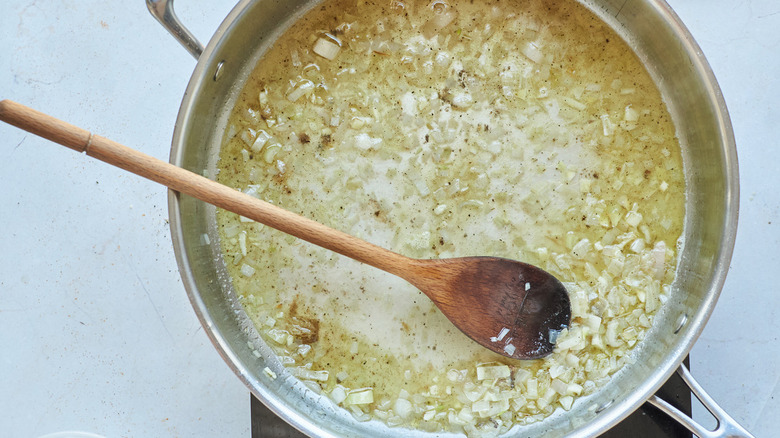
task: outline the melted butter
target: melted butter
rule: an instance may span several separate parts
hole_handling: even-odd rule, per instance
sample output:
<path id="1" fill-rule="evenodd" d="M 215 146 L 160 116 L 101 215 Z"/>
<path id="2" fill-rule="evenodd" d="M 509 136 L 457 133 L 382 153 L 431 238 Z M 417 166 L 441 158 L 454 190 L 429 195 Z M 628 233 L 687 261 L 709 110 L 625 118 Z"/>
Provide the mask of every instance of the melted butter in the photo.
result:
<path id="1" fill-rule="evenodd" d="M 425 258 L 488 255 L 519 259 L 550 271 L 568 285 L 599 295 L 582 314 L 575 315 L 575 327 L 592 313 L 623 328 L 637 321 L 620 319 L 645 306 L 641 298 L 618 299 L 603 290 L 593 272 L 624 288 L 646 270 L 639 262 L 660 241 L 670 252 L 658 289 L 672 282 L 675 263 L 674 249 L 681 232 L 684 213 L 684 187 L 680 150 L 667 109 L 644 68 L 621 40 L 580 5 L 570 2 L 451 1 L 447 7 L 458 16 L 429 39 L 419 32 L 437 17 L 427 2 L 385 2 L 330 0 L 309 14 L 278 41 L 253 71 L 233 112 L 220 157 L 218 180 L 318 221 L 406 255 Z M 445 386 L 444 374 L 452 369 L 473 373 L 476 363 L 501 362 L 541 375 L 555 364 L 551 361 L 515 362 L 491 353 L 457 331 L 425 296 L 402 280 L 253 223 L 241 222 L 235 214 L 218 212 L 223 250 L 245 308 L 278 353 L 314 370 L 328 370 L 329 378 L 320 384 L 326 392 L 338 384 L 349 388 L 374 387 L 375 400 L 393 400 L 403 389 L 445 409 L 462 405 L 455 395 L 431 394 L 431 386 Z M 613 260 L 593 248 L 580 255 L 572 246 L 584 240 L 606 246 L 620 242 L 628 268 L 616 275 Z M 311 51 L 326 33 L 343 44 L 332 61 Z M 582 363 L 605 353 L 590 345 L 576 352 Z M 516 421 L 546 410 L 541 404 L 518 410 Z M 271 137 L 260 147 L 251 147 L 261 130 Z M 316 321 L 316 336 L 307 333 L 300 321 Z M 632 212 L 642 216 L 638 227 L 628 223 Z M 250 278 L 240 273 L 243 264 L 256 270 Z M 297 354 L 299 344 L 312 345 L 309 353 Z"/>

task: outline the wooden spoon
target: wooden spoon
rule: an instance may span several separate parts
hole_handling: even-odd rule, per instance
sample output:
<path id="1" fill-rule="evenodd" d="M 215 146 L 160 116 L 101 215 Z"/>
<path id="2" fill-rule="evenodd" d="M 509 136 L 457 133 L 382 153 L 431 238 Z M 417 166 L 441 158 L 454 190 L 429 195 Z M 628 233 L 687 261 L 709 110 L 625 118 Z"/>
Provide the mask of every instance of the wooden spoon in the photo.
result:
<path id="1" fill-rule="evenodd" d="M 550 354 L 554 348 L 556 333 L 569 325 L 571 316 L 569 297 L 563 285 L 553 276 L 537 267 L 513 260 L 493 257 L 474 257 L 426 260 L 409 258 L 333 229 L 186 170 L 147 155 L 12 101 L 4 100 L 0 102 L 0 119 L 27 131 L 164 185 L 171 189 L 241 215 L 307 241 L 403 278 L 426 294 L 455 326 L 478 343 L 499 354 L 516 359 L 536 359 Z"/>

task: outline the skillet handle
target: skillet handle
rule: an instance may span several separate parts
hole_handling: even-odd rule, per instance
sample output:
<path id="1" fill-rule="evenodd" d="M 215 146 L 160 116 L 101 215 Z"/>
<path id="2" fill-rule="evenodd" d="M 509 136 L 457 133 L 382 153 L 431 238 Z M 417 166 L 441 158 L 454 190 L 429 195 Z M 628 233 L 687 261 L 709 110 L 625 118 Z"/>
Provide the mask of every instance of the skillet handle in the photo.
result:
<path id="1" fill-rule="evenodd" d="M 703 406 L 714 416 L 717 421 L 717 427 L 713 430 L 709 430 L 667 402 L 654 394 L 647 402 L 651 404 L 667 414 L 694 434 L 700 438 L 753 438 L 755 437 L 740 425 L 718 405 L 704 390 L 693 377 L 685 365 L 681 364 L 677 371 L 680 376 Z"/>
<path id="2" fill-rule="evenodd" d="M 205 48 L 181 22 L 176 15 L 173 6 L 174 0 L 146 0 L 147 7 L 151 13 L 157 20 L 178 42 L 184 46 L 193 57 L 197 60 Z"/>

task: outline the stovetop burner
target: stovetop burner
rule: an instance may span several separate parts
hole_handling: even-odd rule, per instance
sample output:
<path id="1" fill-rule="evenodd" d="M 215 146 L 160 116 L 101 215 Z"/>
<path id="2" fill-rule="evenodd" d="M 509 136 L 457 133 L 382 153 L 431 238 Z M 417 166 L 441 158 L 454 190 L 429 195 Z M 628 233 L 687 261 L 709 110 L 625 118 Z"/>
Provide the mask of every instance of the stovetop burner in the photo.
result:
<path id="1" fill-rule="evenodd" d="M 692 434 L 684 427 L 651 405 L 645 403 L 635 412 L 623 421 L 604 434 L 599 438 L 691 438 Z M 306 438 L 303 434 L 296 430 L 274 414 L 252 395 L 251 400 L 251 438 Z M 657 393 L 660 397 L 690 416 L 691 412 L 691 393 L 689 389 L 676 372 L 662 387 Z M 686 367 L 689 359 L 685 359 Z"/>

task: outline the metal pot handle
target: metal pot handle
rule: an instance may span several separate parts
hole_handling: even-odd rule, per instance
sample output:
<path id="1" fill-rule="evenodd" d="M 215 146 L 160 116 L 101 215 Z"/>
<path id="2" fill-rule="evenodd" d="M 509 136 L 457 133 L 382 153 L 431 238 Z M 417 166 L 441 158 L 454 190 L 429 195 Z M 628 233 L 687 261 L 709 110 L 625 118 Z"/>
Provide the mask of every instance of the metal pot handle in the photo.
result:
<path id="1" fill-rule="evenodd" d="M 193 57 L 197 60 L 205 48 L 181 22 L 176 15 L 173 8 L 174 0 L 146 0 L 147 7 L 151 13 L 157 20 L 178 42 L 184 46 Z"/>
<path id="2" fill-rule="evenodd" d="M 653 395 L 647 402 L 659 409 L 684 426 L 695 435 L 701 438 L 755 438 L 745 428 L 740 425 L 717 404 L 703 389 L 693 377 L 685 365 L 681 365 L 677 371 L 680 376 L 696 397 L 701 403 L 713 416 L 717 421 L 717 425 L 714 430 L 710 430 L 695 421 L 684 413 L 656 395 Z"/>

